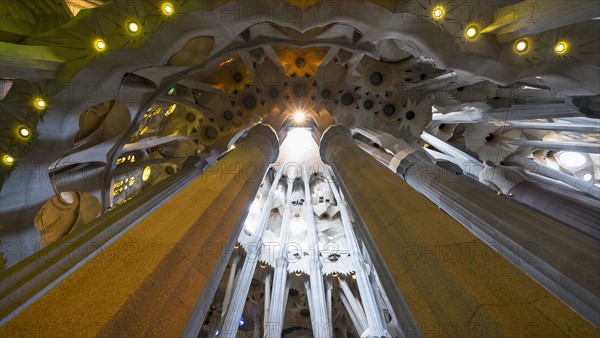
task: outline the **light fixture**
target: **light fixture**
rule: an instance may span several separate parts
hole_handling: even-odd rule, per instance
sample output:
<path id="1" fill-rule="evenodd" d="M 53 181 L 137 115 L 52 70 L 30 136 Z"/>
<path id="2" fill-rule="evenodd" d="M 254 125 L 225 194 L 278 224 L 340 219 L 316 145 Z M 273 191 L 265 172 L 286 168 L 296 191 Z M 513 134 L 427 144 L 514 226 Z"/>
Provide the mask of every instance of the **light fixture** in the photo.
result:
<path id="1" fill-rule="evenodd" d="M 469 39 L 474 39 L 479 33 L 477 26 L 473 25 L 470 25 L 465 31 L 465 36 Z"/>
<path id="2" fill-rule="evenodd" d="M 149 178 L 151 174 L 151 168 L 150 166 L 146 166 L 143 171 L 142 175 L 142 179 L 143 181 L 147 181 Z"/>
<path id="3" fill-rule="evenodd" d="M 131 21 L 127 23 L 127 29 L 131 34 L 135 34 L 139 32 L 140 30 L 140 26 L 138 22 L 135 21 Z"/>
<path id="4" fill-rule="evenodd" d="M 591 180 L 593 178 L 592 174 L 588 173 L 584 174 L 582 178 L 583 178 L 583 180 L 587 182 Z"/>
<path id="5" fill-rule="evenodd" d="M 441 6 L 437 6 L 433 9 L 432 14 L 435 20 L 436 19 L 440 19 L 444 17 L 445 11 L 443 7 Z"/>
<path id="6" fill-rule="evenodd" d="M 561 55 L 567 52 L 568 46 L 568 45 L 566 42 L 562 41 L 557 43 L 554 49 L 557 54 Z"/>
<path id="7" fill-rule="evenodd" d="M 105 41 L 101 39 L 97 39 L 94 44 L 95 48 L 99 51 L 104 51 L 106 48 L 106 43 Z"/>
<path id="8" fill-rule="evenodd" d="M 10 165 L 14 164 L 14 160 L 15 161 L 13 157 L 9 155 L 4 155 L 3 157 L 3 161 L 6 165 Z"/>
<path id="9" fill-rule="evenodd" d="M 527 40 L 523 39 L 520 39 L 516 41 L 514 46 L 515 50 L 519 53 L 521 53 L 525 52 L 528 48 L 528 44 Z"/>
<path id="10" fill-rule="evenodd" d="M 587 161 L 586 157 L 583 154 L 575 152 L 570 152 L 566 151 L 568 152 L 561 152 L 559 156 L 558 157 L 562 165 L 571 168 L 576 168 L 581 166 L 585 164 Z"/>
<path id="11" fill-rule="evenodd" d="M 305 113 L 301 112 L 297 112 L 293 114 L 294 121 L 299 123 L 305 120 L 306 116 L 305 117 Z"/>
<path id="12" fill-rule="evenodd" d="M 163 13 L 167 15 L 171 15 L 172 14 L 174 10 L 173 6 L 169 3 L 164 3 L 162 6 Z"/>
<path id="13" fill-rule="evenodd" d="M 30 130 L 26 127 L 22 126 L 23 127 L 19 127 L 18 132 L 19 136 L 25 139 L 28 138 L 31 134 Z"/>
<path id="14" fill-rule="evenodd" d="M 46 106 L 47 105 L 45 100 L 41 98 L 37 98 L 36 100 L 35 98 L 35 106 L 39 109 L 44 109 Z"/>

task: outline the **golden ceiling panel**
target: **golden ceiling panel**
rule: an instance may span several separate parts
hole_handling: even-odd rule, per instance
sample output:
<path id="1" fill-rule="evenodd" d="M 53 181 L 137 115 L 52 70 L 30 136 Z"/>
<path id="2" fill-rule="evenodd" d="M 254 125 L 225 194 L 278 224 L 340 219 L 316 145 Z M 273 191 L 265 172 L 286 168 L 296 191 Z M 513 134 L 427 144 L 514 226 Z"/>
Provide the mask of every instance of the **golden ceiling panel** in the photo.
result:
<path id="1" fill-rule="evenodd" d="M 314 76 L 324 57 L 327 52 L 328 48 L 324 47 L 317 47 L 300 49 L 298 48 L 289 48 L 277 48 L 275 49 L 285 73 L 285 75 L 290 76 L 295 73 L 297 77 L 302 77 L 307 74 L 310 76 Z"/>

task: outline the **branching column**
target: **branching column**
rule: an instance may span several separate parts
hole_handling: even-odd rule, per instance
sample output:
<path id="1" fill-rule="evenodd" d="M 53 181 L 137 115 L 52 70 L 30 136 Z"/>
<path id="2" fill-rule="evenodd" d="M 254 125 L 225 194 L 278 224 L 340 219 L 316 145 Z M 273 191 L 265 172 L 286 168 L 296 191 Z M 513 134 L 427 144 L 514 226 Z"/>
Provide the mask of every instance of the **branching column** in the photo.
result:
<path id="1" fill-rule="evenodd" d="M 350 216 L 346 208 L 345 201 L 343 201 L 328 172 L 326 176 L 339 207 L 345 236 L 347 240 L 351 254 L 351 258 L 357 280 L 358 287 L 366 316 L 368 333 L 380 337 L 389 336 L 385 324 L 381 307 L 378 306 L 376 299 L 370 284 L 369 277 L 365 269 L 364 261 L 351 223 Z M 345 281 L 340 279 L 340 284 L 345 293 L 350 291 Z M 351 303 L 354 300 L 349 297 Z"/>
<path id="2" fill-rule="evenodd" d="M 182 336 L 187 325 L 187 332 L 198 334 L 241 229 L 249 206 L 269 165 L 277 158 L 279 146 L 275 132 L 268 125 L 257 125 L 251 129 L 245 142 L 229 153 L 210 169 L 159 207 L 155 211 L 85 264 L 2 327 L 3 333 L 13 337 L 39 326 L 45 328 L 43 335 L 55 337 L 74 336 Z"/>
<path id="3" fill-rule="evenodd" d="M 311 296 L 309 301 L 312 305 L 311 317 L 313 333 L 315 337 L 331 337 L 332 332 L 332 323 L 328 322 L 327 310 L 325 298 L 323 276 L 321 270 L 321 261 L 319 253 L 319 244 L 315 225 L 314 214 L 311 203 L 310 188 L 310 178 L 306 166 L 302 166 L 305 189 L 306 213 L 305 217 L 308 241 L 309 245 L 310 273 L 310 288 Z"/>
<path id="4" fill-rule="evenodd" d="M 352 201 L 367 229 L 362 229 L 366 245 L 378 271 L 387 270 L 401 292 L 401 296 L 387 295 L 394 299 L 400 299 L 410 310 L 414 322 L 412 326 L 402 318 L 404 334 L 408 336 L 423 335 L 461 337 L 466 335 L 483 336 L 499 335 L 504 336 L 516 336 L 534 332 L 538 335 L 552 337 L 593 335 L 596 329 L 491 248 L 481 241 L 389 170 L 359 148 L 353 141 L 349 130 L 342 126 L 332 126 L 325 132 L 321 141 L 320 150 L 322 160 L 333 168 L 345 193 Z M 395 313 L 402 313 L 402 303 L 392 301 Z M 384 263 L 377 260 L 378 253 L 382 256 Z M 564 324 L 567 317 L 570 324 L 566 329 Z"/>
<path id="5" fill-rule="evenodd" d="M 294 177 L 289 176 L 288 179 L 290 183 L 287 186 L 284 209 L 282 219 L 282 224 L 277 255 L 275 260 L 273 284 L 271 298 L 271 302 L 269 315 L 265 317 L 265 337 L 280 337 L 285 313 L 285 306 L 288 294 L 287 281 L 287 277 L 288 273 L 287 268 L 288 264 L 287 255 L 287 245 L 289 238 L 289 233 L 291 218 L 291 203 Z"/>
<path id="6" fill-rule="evenodd" d="M 242 314 L 252 279 L 254 275 L 257 263 L 260 257 L 263 235 L 271 216 L 274 196 L 283 172 L 281 168 L 277 173 L 273 182 L 269 190 L 268 196 L 262 208 L 260 223 L 254 237 L 254 242 L 246 248 L 247 252 L 244 264 L 239 274 L 238 281 L 233 293 L 232 300 L 227 313 L 224 319 L 221 336 L 226 337 L 236 337 L 239 326 L 239 321 Z"/>

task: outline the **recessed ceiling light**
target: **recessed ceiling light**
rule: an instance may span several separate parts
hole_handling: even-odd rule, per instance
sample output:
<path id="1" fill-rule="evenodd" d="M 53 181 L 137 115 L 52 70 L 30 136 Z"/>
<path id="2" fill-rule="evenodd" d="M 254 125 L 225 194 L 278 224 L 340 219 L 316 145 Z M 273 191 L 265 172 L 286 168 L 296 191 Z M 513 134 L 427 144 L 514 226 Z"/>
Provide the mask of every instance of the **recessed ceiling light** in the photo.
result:
<path id="1" fill-rule="evenodd" d="M 9 155 L 5 155 L 3 158 L 3 162 L 8 165 L 10 165 L 14 164 L 14 160 L 15 161 L 13 157 Z"/>
<path id="2" fill-rule="evenodd" d="M 104 40 L 100 39 L 97 39 L 94 44 L 95 48 L 99 51 L 104 51 L 106 48 L 106 44 Z"/>
<path id="3" fill-rule="evenodd" d="M 18 134 L 23 138 L 28 138 L 31 134 L 30 130 L 26 127 L 20 127 L 18 130 Z"/>
<path id="4" fill-rule="evenodd" d="M 130 33 L 135 34 L 139 32 L 140 30 L 140 26 L 137 22 L 133 21 L 132 21 L 127 24 L 127 29 Z"/>
<path id="5" fill-rule="evenodd" d="M 565 42 L 561 42 L 557 43 L 554 49 L 557 54 L 562 54 L 566 53 L 566 52 L 568 48 L 568 44 Z"/>
<path id="6" fill-rule="evenodd" d="M 478 28 L 474 25 L 472 25 L 466 28 L 468 29 L 465 30 L 465 34 L 467 38 L 471 39 L 475 38 L 478 34 L 479 33 Z"/>
<path id="7" fill-rule="evenodd" d="M 45 100 L 41 99 L 42 98 L 37 98 L 35 101 L 35 106 L 39 109 L 44 109 L 46 107 L 46 103 Z"/>
<path id="8" fill-rule="evenodd" d="M 171 15 L 172 14 L 174 10 L 173 6 L 169 3 L 164 3 L 162 7 L 163 12 L 167 15 Z"/>
<path id="9" fill-rule="evenodd" d="M 521 40 L 517 40 L 515 44 L 515 50 L 520 53 L 521 53 L 525 52 L 528 48 L 528 42 L 524 39 L 519 39 Z"/>
<path id="10" fill-rule="evenodd" d="M 440 19 L 444 17 L 445 11 L 443 7 L 441 6 L 437 6 L 433 9 L 432 14 L 435 19 Z"/>

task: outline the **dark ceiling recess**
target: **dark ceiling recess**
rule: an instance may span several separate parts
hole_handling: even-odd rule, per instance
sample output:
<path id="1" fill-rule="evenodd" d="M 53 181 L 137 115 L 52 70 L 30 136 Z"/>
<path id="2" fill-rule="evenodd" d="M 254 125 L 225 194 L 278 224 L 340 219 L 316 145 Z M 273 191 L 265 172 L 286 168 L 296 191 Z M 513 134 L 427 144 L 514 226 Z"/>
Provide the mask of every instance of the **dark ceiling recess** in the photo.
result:
<path id="1" fill-rule="evenodd" d="M 374 105 L 372 101 L 370 100 L 366 100 L 363 105 L 364 108 L 367 109 L 371 109 Z"/>
<path id="2" fill-rule="evenodd" d="M 396 109 L 395 105 L 391 104 L 386 104 L 383 109 L 383 112 L 385 116 L 392 116 L 395 114 L 396 110 Z"/>
<path id="3" fill-rule="evenodd" d="M 277 99 L 278 98 L 280 93 L 278 88 L 271 88 L 269 91 L 269 97 L 273 99 Z"/>
<path id="4" fill-rule="evenodd" d="M 373 72 L 370 76 L 369 80 L 372 85 L 380 85 L 383 81 L 383 75 L 379 72 Z"/>
<path id="5" fill-rule="evenodd" d="M 331 96 L 331 91 L 328 89 L 323 89 L 321 92 L 321 97 L 325 99 L 329 99 Z"/>
<path id="6" fill-rule="evenodd" d="M 294 94 L 297 97 L 303 97 L 305 96 L 307 91 L 305 85 L 303 84 L 295 84 L 293 88 Z"/>
<path id="7" fill-rule="evenodd" d="M 242 82 L 243 78 L 243 75 L 241 73 L 237 72 L 235 72 L 232 76 L 233 80 L 237 83 L 238 83 Z"/>
<path id="8" fill-rule="evenodd" d="M 350 93 L 346 92 L 348 93 L 344 93 L 341 97 L 341 100 L 342 104 L 347 106 L 350 105 L 354 102 L 354 96 Z"/>
<path id="9" fill-rule="evenodd" d="M 234 114 L 230 111 L 228 110 L 224 112 L 224 118 L 227 120 L 232 120 L 234 116 Z"/>
<path id="10" fill-rule="evenodd" d="M 243 103 L 246 108 L 253 108 L 256 106 L 257 102 L 257 98 L 253 95 L 249 94 L 250 95 L 245 95 L 243 99 Z"/>
<path id="11" fill-rule="evenodd" d="M 415 117 L 415 113 L 412 111 L 408 111 L 405 116 L 407 120 L 411 120 Z"/>

